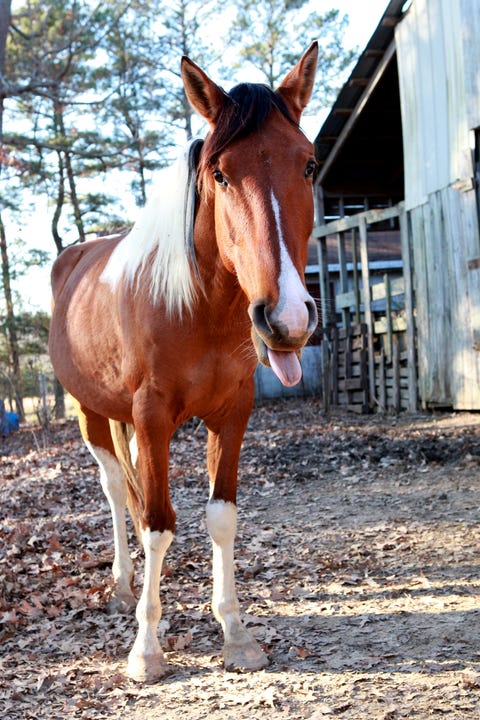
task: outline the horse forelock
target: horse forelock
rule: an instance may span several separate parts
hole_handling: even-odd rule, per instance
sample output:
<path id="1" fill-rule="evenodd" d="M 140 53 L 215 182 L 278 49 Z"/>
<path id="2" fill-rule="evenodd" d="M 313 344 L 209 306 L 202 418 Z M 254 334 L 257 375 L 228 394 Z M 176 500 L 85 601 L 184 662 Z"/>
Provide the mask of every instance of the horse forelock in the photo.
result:
<path id="1" fill-rule="evenodd" d="M 298 125 L 291 115 L 286 104 L 281 97 L 266 85 L 253 83 L 241 83 L 233 88 L 227 95 L 227 100 L 217 119 L 213 132 L 208 135 L 202 149 L 198 173 L 200 183 L 202 183 L 205 174 L 209 169 L 213 169 L 221 152 L 236 140 L 246 137 L 260 130 L 271 113 L 273 109 L 277 109 L 287 120 L 297 127 Z"/>
<path id="2" fill-rule="evenodd" d="M 201 141 L 195 140 L 189 144 L 181 157 L 173 165 L 159 172 L 149 200 L 132 229 L 119 243 L 112 253 L 100 279 L 115 290 L 122 280 L 128 287 L 137 292 L 144 283 L 148 284 L 152 302 L 156 304 L 163 302 L 169 316 L 177 313 L 180 317 L 184 310 L 190 311 L 195 301 L 195 279 L 197 272 L 193 240 L 193 228 L 195 212 L 196 178 L 196 166 Z"/>

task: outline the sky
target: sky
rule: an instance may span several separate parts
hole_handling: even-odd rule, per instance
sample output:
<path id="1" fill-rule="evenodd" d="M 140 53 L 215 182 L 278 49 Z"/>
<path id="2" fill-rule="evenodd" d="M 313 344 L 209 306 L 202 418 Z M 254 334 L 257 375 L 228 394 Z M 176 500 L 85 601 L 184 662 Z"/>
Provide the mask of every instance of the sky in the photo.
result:
<path id="1" fill-rule="evenodd" d="M 360 53 L 364 49 L 377 26 L 388 4 L 388 0 L 336 0 L 318 0 L 315 4 L 316 9 L 321 13 L 333 8 L 338 9 L 342 15 L 349 15 L 349 25 L 344 37 L 346 47 L 351 48 L 358 47 Z M 302 128 L 312 141 L 316 137 L 323 121 L 328 113 L 328 109 L 323 116 L 317 117 L 308 116 L 308 108 L 303 119 Z"/>
<path id="2" fill-rule="evenodd" d="M 345 34 L 345 44 L 347 48 L 358 47 L 359 53 L 363 50 L 378 24 L 388 4 L 388 0 L 317 0 L 314 7 L 321 13 L 333 8 L 338 9 L 342 15 L 347 14 L 349 18 L 349 26 Z M 49 268 L 34 268 L 29 272 L 27 277 L 17 281 L 15 288 L 21 296 L 24 308 L 31 311 L 40 310 L 49 311 L 50 305 Z M 47 242 L 40 242 L 39 233 L 39 228 L 45 227 L 48 233 L 49 221 L 46 204 L 37 209 L 24 229 L 23 238 L 31 247 L 42 247 L 47 250 L 54 245 L 50 237 Z M 306 134 L 312 139 L 316 136 L 325 116 L 316 116 L 312 117 L 307 114 L 303 117 L 302 127 Z"/>
<path id="3" fill-rule="evenodd" d="M 388 4 L 388 0 L 339 0 L 335 1 L 321 0 L 317 4 L 320 13 L 326 9 L 334 7 L 340 10 L 344 14 L 348 14 L 350 20 L 349 27 L 345 35 L 345 41 L 350 46 L 359 45 L 361 50 L 365 47 L 367 43 L 377 26 L 380 19 Z"/>

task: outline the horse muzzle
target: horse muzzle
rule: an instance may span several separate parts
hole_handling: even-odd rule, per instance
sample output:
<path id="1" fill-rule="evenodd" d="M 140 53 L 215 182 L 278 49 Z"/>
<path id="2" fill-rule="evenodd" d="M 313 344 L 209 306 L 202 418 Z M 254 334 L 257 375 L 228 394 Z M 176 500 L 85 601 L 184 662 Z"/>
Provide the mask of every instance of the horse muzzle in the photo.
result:
<path id="1" fill-rule="evenodd" d="M 302 374 L 300 363 L 301 350 L 317 326 L 318 316 L 314 301 L 305 293 L 307 298 L 301 305 L 297 303 L 295 308 L 288 308 L 270 307 L 267 303 L 259 301 L 251 304 L 249 310 L 249 314 L 252 321 L 252 338 L 259 361 L 264 365 L 271 367 L 284 386 L 294 386 L 300 381 Z"/>

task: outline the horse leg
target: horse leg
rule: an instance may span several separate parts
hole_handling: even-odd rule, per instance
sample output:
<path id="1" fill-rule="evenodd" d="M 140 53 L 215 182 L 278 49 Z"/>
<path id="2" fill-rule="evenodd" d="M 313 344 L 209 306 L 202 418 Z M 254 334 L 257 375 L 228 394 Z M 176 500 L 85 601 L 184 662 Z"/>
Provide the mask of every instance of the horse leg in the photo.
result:
<path id="1" fill-rule="evenodd" d="M 224 635 L 224 665 L 227 670 L 258 670 L 268 665 L 268 659 L 256 641 L 245 628 L 240 617 L 240 610 L 235 587 L 234 566 L 234 544 L 237 522 L 236 492 L 238 460 L 243 437 L 251 410 L 251 402 L 245 402 L 245 395 L 226 421 L 224 420 L 220 428 L 214 429 L 210 424 L 208 436 L 207 457 L 211 488 L 211 493 L 206 512 L 208 530 L 211 538 L 213 551 L 213 590 L 212 607 L 214 615 L 221 625 Z"/>
<path id="2" fill-rule="evenodd" d="M 128 549 L 127 533 L 125 512 L 127 500 L 127 492 L 124 474 L 116 457 L 110 430 L 109 420 L 77 405 L 77 411 L 81 432 L 86 445 L 92 455 L 99 465 L 101 485 L 110 507 L 112 518 L 114 542 L 114 558 L 112 569 L 114 583 L 108 605 L 109 612 L 123 612 L 128 611 L 135 606 L 135 600 L 132 589 L 134 571 L 132 561 Z"/>
<path id="3" fill-rule="evenodd" d="M 155 531 L 148 528 L 141 531 L 145 557 L 145 569 L 143 589 L 136 611 L 136 616 L 138 623 L 138 632 L 133 646 L 129 654 L 127 669 L 128 676 L 136 681 L 151 683 L 155 682 L 165 675 L 166 665 L 162 649 L 158 640 L 157 629 L 162 613 L 159 591 L 163 560 L 173 538 L 173 532 L 169 530 Z"/>
<path id="4" fill-rule="evenodd" d="M 166 672 L 166 663 L 157 635 L 157 629 L 162 613 L 159 591 L 163 560 L 172 540 L 175 527 L 175 514 L 170 501 L 168 486 L 168 449 L 173 427 L 169 429 L 154 410 L 160 406 L 161 400 L 153 398 L 153 393 L 137 391 L 134 400 L 133 411 L 138 450 L 138 465 L 141 488 L 137 497 L 142 539 L 145 557 L 145 568 L 143 590 L 137 605 L 136 616 L 138 623 L 138 632 L 133 646 L 129 654 L 127 673 L 131 678 L 137 681 L 150 683 L 158 681 Z"/>

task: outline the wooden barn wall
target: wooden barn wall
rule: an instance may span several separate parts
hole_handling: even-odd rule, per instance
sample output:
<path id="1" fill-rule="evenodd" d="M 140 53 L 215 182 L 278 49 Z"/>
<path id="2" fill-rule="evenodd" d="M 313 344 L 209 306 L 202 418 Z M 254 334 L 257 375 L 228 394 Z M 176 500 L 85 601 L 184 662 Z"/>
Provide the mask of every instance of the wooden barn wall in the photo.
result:
<path id="1" fill-rule="evenodd" d="M 478 226 L 476 219 L 475 195 L 473 190 L 464 192 L 449 187 L 432 194 L 427 203 L 409 211 L 411 251 L 413 258 L 416 305 L 418 378 L 419 397 L 424 406 L 451 406 L 457 409 L 480 410 L 480 261 Z"/>
<path id="2" fill-rule="evenodd" d="M 410 9 L 396 29 L 395 35 L 399 75 L 404 153 L 405 189 L 405 206 L 409 217 L 411 250 L 413 259 L 416 306 L 419 397 L 423 405 L 450 405 L 458 409 L 480 409 L 480 249 L 478 211 L 475 191 L 473 162 L 474 132 L 480 125 L 480 0 L 414 0 Z"/>
<path id="3" fill-rule="evenodd" d="M 480 36 L 480 4 L 478 0 L 461 0 L 460 4 L 462 21 L 461 35 L 464 59 L 464 64 L 465 82 L 467 102 L 467 115 L 469 128 L 471 129 L 480 127 L 480 44 L 479 40 Z"/>
<path id="4" fill-rule="evenodd" d="M 401 98 L 405 175 L 405 204 L 407 211 L 425 202 L 431 194 L 454 183 L 471 177 L 471 130 L 480 124 L 479 51 L 478 44 L 479 6 L 478 0 L 414 0 L 409 11 L 397 28 L 395 34 Z"/>

